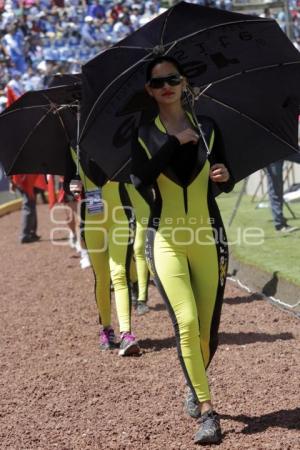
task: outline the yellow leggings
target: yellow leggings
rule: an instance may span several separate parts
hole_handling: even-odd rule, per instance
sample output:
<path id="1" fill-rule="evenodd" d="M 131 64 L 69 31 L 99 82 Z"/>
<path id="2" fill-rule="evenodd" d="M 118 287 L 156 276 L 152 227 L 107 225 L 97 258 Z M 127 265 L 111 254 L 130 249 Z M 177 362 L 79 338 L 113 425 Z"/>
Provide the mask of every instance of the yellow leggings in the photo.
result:
<path id="1" fill-rule="evenodd" d="M 117 313 L 119 324 L 120 332 L 131 331 L 131 302 L 129 282 L 130 278 L 130 264 L 132 256 L 134 237 L 134 222 L 131 217 L 132 212 L 128 195 L 124 184 L 113 182 L 109 182 L 102 187 L 102 196 L 104 203 L 104 211 L 96 214 L 90 214 L 86 203 L 83 208 L 82 225 L 83 236 L 93 269 L 95 278 L 95 293 L 99 316 L 100 323 L 105 327 L 109 326 L 111 322 L 110 278 L 114 288 Z M 95 189 L 95 186 L 85 185 L 85 190 Z"/>
<path id="2" fill-rule="evenodd" d="M 202 171 L 190 185 L 185 190 L 180 186 L 164 175 L 159 176 L 157 184 L 162 201 L 159 214 L 151 218 L 151 227 L 147 232 L 146 250 L 147 258 L 154 275 L 156 283 L 169 311 L 175 330 L 179 358 L 188 384 L 197 398 L 202 402 L 211 399 L 206 370 L 217 347 L 217 336 L 226 275 L 227 259 L 227 247 L 225 234 L 218 209 L 214 200 L 207 190 L 209 166 L 207 162 Z"/>
<path id="3" fill-rule="evenodd" d="M 191 383 L 199 401 L 210 400 L 210 394 L 205 369 L 209 362 L 210 356 L 210 348 L 209 350 L 211 326 L 218 283 L 218 267 L 215 247 L 205 250 L 205 258 L 201 249 L 195 246 L 176 246 L 158 232 L 154 238 L 153 257 L 155 264 L 155 278 L 165 299 L 176 333 L 180 361 L 184 371 Z M 184 233 L 179 233 L 178 238 L 184 238 Z"/>

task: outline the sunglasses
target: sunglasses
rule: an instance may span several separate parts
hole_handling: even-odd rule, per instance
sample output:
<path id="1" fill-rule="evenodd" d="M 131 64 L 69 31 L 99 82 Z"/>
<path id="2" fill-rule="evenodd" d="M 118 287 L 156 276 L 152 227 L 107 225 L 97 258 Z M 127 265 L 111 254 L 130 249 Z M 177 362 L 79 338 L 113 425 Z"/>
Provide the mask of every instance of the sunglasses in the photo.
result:
<path id="1" fill-rule="evenodd" d="M 176 86 L 180 84 L 183 78 L 180 74 L 176 74 L 165 77 L 163 77 L 151 78 L 148 84 L 151 88 L 156 89 L 162 89 L 166 82 L 169 86 Z"/>

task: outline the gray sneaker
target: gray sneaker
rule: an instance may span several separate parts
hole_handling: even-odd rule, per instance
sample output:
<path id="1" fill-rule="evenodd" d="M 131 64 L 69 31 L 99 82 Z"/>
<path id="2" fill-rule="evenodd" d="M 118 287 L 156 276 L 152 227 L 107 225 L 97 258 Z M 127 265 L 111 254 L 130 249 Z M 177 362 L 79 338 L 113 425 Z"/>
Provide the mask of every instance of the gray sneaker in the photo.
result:
<path id="1" fill-rule="evenodd" d="M 137 304 L 136 311 L 138 315 L 142 315 L 147 313 L 149 312 L 149 308 L 145 301 L 138 301 Z"/>
<path id="2" fill-rule="evenodd" d="M 187 413 L 193 418 L 199 418 L 201 415 L 200 408 L 200 404 L 198 400 L 195 396 L 191 389 L 188 386 L 185 401 L 185 408 Z"/>
<path id="3" fill-rule="evenodd" d="M 121 356 L 136 356 L 140 354 L 140 348 L 137 341 L 136 340 L 135 336 L 129 332 L 123 332 L 125 333 L 121 333 L 121 338 L 119 354 Z"/>
<path id="4" fill-rule="evenodd" d="M 194 439 L 195 444 L 205 445 L 206 444 L 219 444 L 222 439 L 222 434 L 220 424 L 220 420 L 218 414 L 211 409 L 203 414 L 199 420 L 200 426 L 198 431 L 195 436 L 195 441 Z"/>

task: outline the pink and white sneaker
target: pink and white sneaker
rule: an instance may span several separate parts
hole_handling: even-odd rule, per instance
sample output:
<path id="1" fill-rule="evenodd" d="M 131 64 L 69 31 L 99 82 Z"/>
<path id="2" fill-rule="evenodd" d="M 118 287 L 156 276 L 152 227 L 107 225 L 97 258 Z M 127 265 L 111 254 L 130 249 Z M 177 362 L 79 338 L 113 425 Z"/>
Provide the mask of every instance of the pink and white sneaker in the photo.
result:
<path id="1" fill-rule="evenodd" d="M 136 356 L 140 354 L 140 348 L 138 343 L 134 335 L 130 332 L 122 332 L 120 338 L 121 338 L 120 345 L 119 355 L 122 356 Z"/>

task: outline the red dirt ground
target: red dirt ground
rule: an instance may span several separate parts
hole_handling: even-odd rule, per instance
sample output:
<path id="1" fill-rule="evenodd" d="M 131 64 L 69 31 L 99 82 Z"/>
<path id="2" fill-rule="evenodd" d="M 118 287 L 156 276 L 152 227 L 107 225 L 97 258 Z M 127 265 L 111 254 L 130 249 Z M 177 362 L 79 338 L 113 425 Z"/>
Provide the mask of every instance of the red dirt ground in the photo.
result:
<path id="1" fill-rule="evenodd" d="M 98 347 L 98 327 L 96 309 L 93 293 L 93 276 L 90 269 L 81 270 L 75 252 L 66 246 L 53 246 L 50 241 L 50 224 L 47 206 L 39 206 L 39 231 L 44 239 L 38 243 L 23 245 L 18 244 L 19 212 L 0 218 L 1 256 L 0 326 L 1 330 L 0 367 L 0 448 L 4 450 L 143 450 L 189 450 L 197 448 L 193 443 L 193 436 L 199 425 L 184 413 L 183 402 L 185 388 L 182 372 L 177 358 L 171 323 L 160 297 L 153 285 L 150 290 L 151 312 L 143 317 L 133 316 L 133 329 L 139 339 L 143 353 L 140 358 L 119 358 L 116 352 L 99 352 Z M 250 295 L 228 283 L 220 330 L 220 346 L 209 370 L 209 376 L 216 409 L 221 415 L 224 438 L 219 450 L 246 449 L 299 450 L 300 446 L 299 367 L 299 319 L 277 309 L 256 295 Z"/>

